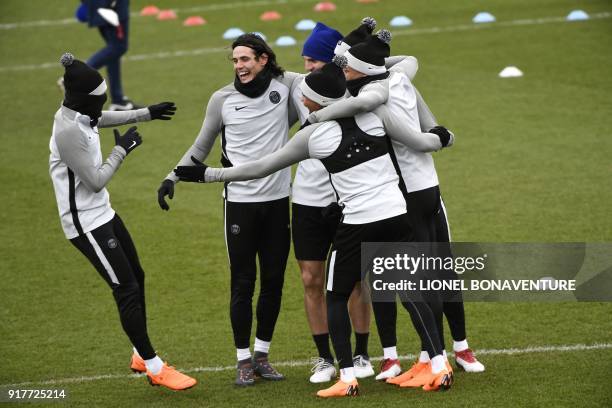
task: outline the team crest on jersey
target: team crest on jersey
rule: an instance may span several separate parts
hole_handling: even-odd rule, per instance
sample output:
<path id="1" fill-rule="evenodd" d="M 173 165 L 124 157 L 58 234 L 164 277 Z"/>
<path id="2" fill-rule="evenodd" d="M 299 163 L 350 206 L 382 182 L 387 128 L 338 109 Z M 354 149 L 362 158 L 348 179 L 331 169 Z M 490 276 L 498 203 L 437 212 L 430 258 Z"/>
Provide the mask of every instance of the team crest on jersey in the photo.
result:
<path id="1" fill-rule="evenodd" d="M 108 247 L 108 248 L 113 249 L 117 248 L 118 244 L 116 239 L 112 238 L 110 239 L 109 239 L 107 243 Z"/>
<path id="2" fill-rule="evenodd" d="M 232 224 L 230 228 L 232 234 L 237 235 L 240 233 L 240 226 L 236 224 Z"/>
<path id="3" fill-rule="evenodd" d="M 272 91 L 269 95 L 269 98 L 272 103 L 277 104 L 280 102 L 281 98 L 280 94 L 276 91 Z"/>

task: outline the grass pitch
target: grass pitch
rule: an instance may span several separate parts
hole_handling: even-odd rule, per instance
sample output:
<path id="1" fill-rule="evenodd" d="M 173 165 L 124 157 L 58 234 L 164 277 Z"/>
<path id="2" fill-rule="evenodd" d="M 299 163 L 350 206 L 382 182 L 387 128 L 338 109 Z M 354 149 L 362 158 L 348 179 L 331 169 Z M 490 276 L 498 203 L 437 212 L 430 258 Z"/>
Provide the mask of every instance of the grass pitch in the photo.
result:
<path id="1" fill-rule="evenodd" d="M 25 383 L 22 388 L 66 387 L 70 396 L 67 405 L 100 406 L 310 406 L 314 404 L 384 406 L 408 403 L 429 406 L 611 406 L 609 380 L 612 369 L 612 348 L 558 352 L 554 345 L 612 343 L 612 305 L 599 303 L 512 304 L 466 304 L 468 335 L 471 346 L 477 350 L 549 347 L 533 353 L 480 355 L 488 370 L 483 375 L 459 374 L 451 392 L 433 394 L 393 389 L 370 380 L 361 381 L 362 397 L 349 401 L 319 401 L 313 396 L 318 387 L 307 382 L 308 366 L 281 367 L 288 378 L 284 383 L 259 384 L 251 389 L 233 388 L 233 370 L 209 371 L 235 363 L 228 310 L 229 278 L 222 229 L 221 185 L 179 185 L 169 213 L 161 213 L 156 202 L 156 188 L 197 135 L 210 93 L 232 80 L 228 43 L 220 37 L 229 25 L 265 33 L 270 41 L 288 33 L 301 42 L 308 34 L 292 29 L 300 18 L 320 20 L 347 33 L 363 17 L 372 14 L 383 28 L 393 15 L 407 15 L 415 22 L 411 28 L 393 30 L 392 53 L 418 56 L 420 67 L 415 82 L 441 123 L 452 129 L 459 139 L 453 149 L 434 155 L 455 241 L 612 241 L 611 139 L 612 41 L 611 6 L 606 0 L 469 1 L 382 0 L 371 4 L 337 0 L 337 12 L 321 14 L 311 11 L 315 1 L 156 1 L 159 8 L 177 8 L 179 20 L 162 22 L 138 16 L 131 20 L 130 50 L 123 66 L 125 91 L 133 100 L 151 103 L 172 99 L 180 107 L 174 120 L 140 125 L 145 144 L 130 156 L 109 185 L 112 203 L 131 231 L 146 271 L 150 336 L 161 356 L 197 377 L 201 384 L 182 394 L 149 387 L 143 378 L 128 377 L 129 343 L 121 331 L 110 293 L 91 266 L 63 237 L 48 172 L 48 144 L 54 112 L 62 101 L 54 82 L 63 73 L 56 61 L 67 49 L 83 60 L 103 45 L 97 33 L 80 24 L 55 22 L 71 18 L 76 2 L 3 0 L 0 6 L 1 98 L 2 189 L 5 199 L 0 218 L 0 279 L 0 385 Z M 302 362 L 315 354 L 303 309 L 301 284 L 296 262 L 290 256 L 281 314 L 271 349 L 273 361 Z M 405 313 L 400 313 L 399 349 L 402 354 L 417 352 L 418 343 Z M 299 46 L 275 49 L 280 63 L 287 69 L 302 72 Z M 562 22 L 562 17 L 578 7 L 597 17 L 583 22 Z M 477 12 L 486 10 L 497 16 L 497 23 L 475 27 L 470 20 Z M 518 65 L 525 77 L 501 80 L 496 74 L 507 65 Z M 206 26 L 186 28 L 180 22 L 189 15 L 201 15 L 209 21 Z M 285 18 L 274 22 L 260 22 L 258 15 L 274 8 Z M 102 142 L 106 153 L 112 146 L 112 132 L 103 129 Z M 382 354 L 372 325 L 371 355 Z M 138 11 L 149 2 L 133 0 L 132 11 Z M 218 165 L 218 146 L 206 162 Z M 10 28 L 3 25 L 18 22 L 39 22 Z"/>

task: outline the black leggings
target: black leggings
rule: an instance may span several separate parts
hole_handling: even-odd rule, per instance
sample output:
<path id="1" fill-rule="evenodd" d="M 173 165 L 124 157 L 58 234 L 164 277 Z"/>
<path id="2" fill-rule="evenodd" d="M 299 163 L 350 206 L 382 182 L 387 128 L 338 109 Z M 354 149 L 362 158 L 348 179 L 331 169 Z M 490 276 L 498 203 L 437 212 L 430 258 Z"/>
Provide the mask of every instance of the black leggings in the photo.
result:
<path id="1" fill-rule="evenodd" d="M 413 241 L 425 243 L 436 242 L 436 226 L 435 219 L 440 208 L 440 192 L 438 186 L 410 193 L 405 195 L 410 222 L 410 226 L 413 232 Z M 373 302 L 373 310 L 382 347 L 391 347 L 397 344 L 396 332 L 397 318 L 397 305 L 392 302 Z M 442 319 L 443 313 L 443 303 L 439 294 L 432 291 L 422 293 L 423 299 L 428 305 L 436 325 L 439 341 L 444 349 L 444 339 Z M 421 309 L 419 302 L 410 302 L 402 299 L 403 306 L 410 312 L 413 323 L 416 328 L 420 316 L 427 313 Z M 432 348 L 432 342 L 418 330 L 421 340 L 421 349 L 429 352 Z M 433 254 L 434 248 L 429 251 Z"/>
<path id="2" fill-rule="evenodd" d="M 154 358 L 156 354 L 150 342 L 147 331 L 145 302 L 144 273 L 139 261 L 136 249 L 128 231 L 117 213 L 112 220 L 89 232 L 70 240 L 72 244 L 86 256 L 101 276 L 111 288 L 117 305 L 123 329 L 142 358 L 147 359 Z"/>
<path id="3" fill-rule="evenodd" d="M 451 291 L 444 296 L 452 298 L 447 301 L 443 298 L 443 313 L 446 317 L 453 340 L 460 341 L 467 339 L 466 330 L 464 305 L 461 291 Z M 440 208 L 435 218 L 435 231 L 436 242 L 441 243 L 439 247 L 440 252 L 439 256 L 443 257 L 452 256 L 450 245 L 451 240 L 448 221 L 445 207 L 442 199 L 440 199 Z M 456 279 L 456 276 L 449 276 L 449 279 Z"/>
<path id="4" fill-rule="evenodd" d="M 256 258 L 259 258 L 260 276 L 260 290 L 256 310 L 257 323 L 256 338 L 265 341 L 271 341 L 280 310 L 285 270 L 290 247 L 289 210 L 289 198 L 272 201 L 256 203 L 225 202 L 225 233 L 231 273 L 231 288 L 230 315 L 236 348 L 249 348 L 253 316 L 252 302 L 257 274 Z"/>

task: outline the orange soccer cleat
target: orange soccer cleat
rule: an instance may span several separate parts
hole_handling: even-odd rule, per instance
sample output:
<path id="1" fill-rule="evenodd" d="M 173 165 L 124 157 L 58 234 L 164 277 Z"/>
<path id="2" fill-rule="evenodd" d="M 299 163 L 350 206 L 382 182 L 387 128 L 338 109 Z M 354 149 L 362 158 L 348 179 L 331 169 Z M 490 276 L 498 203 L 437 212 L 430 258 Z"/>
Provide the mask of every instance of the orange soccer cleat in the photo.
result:
<path id="1" fill-rule="evenodd" d="M 325 398 L 332 397 L 344 397 L 359 396 L 359 390 L 358 383 L 355 378 L 352 382 L 348 383 L 343 382 L 342 380 L 338 380 L 334 385 L 326 389 L 320 390 L 317 392 L 317 396 Z"/>
<path id="2" fill-rule="evenodd" d="M 134 353 L 132 354 L 130 368 L 134 373 L 144 373 L 147 371 L 146 366 L 144 361 L 138 354 Z"/>
<path id="3" fill-rule="evenodd" d="M 193 378 L 186 375 L 180 372 L 173 367 L 164 363 L 163 367 L 159 374 L 154 375 L 149 371 L 147 371 L 148 382 L 153 386 L 163 386 L 172 390 L 186 390 L 196 385 L 197 381 Z"/>
<path id="4" fill-rule="evenodd" d="M 420 362 L 417 360 L 410 369 L 400 375 L 396 377 L 387 379 L 386 382 L 390 384 L 397 385 L 404 383 L 409 380 L 410 380 L 419 374 L 422 370 L 430 371 L 431 367 L 429 362 L 426 363 Z"/>
<path id="5" fill-rule="evenodd" d="M 410 379 L 404 382 L 400 383 L 400 387 L 421 387 L 427 383 L 430 379 L 432 373 L 431 362 L 425 364 L 427 366 L 423 366 L 419 372 Z"/>
<path id="6" fill-rule="evenodd" d="M 443 369 L 442 371 L 436 374 L 430 373 L 429 378 L 426 384 L 422 387 L 424 391 L 436 391 L 440 390 L 442 391 L 450 389 L 450 388 L 453 383 L 453 373 L 448 371 L 447 369 Z"/>

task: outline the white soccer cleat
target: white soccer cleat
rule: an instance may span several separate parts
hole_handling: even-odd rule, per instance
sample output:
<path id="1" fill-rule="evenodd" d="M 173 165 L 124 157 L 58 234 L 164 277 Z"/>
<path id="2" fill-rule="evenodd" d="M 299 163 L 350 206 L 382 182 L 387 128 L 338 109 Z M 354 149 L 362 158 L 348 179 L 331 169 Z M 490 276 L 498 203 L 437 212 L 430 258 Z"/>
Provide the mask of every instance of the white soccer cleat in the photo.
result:
<path id="1" fill-rule="evenodd" d="M 321 357 L 311 359 L 314 365 L 311 370 L 313 373 L 310 378 L 310 383 L 322 383 L 330 381 L 336 377 L 336 370 L 332 360 L 331 362 Z"/>
<path id="2" fill-rule="evenodd" d="M 374 370 L 370 362 L 370 360 L 363 355 L 358 355 L 353 358 L 353 363 L 354 367 L 355 377 L 360 379 L 369 377 L 375 374 Z"/>
<path id="3" fill-rule="evenodd" d="M 468 348 L 462 351 L 455 351 L 455 357 L 457 366 L 463 369 L 464 371 L 473 373 L 486 371 L 484 365 L 477 360 L 472 350 Z"/>
<path id="4" fill-rule="evenodd" d="M 401 373 L 401 368 L 400 363 L 398 359 L 384 359 L 381 363 L 380 373 L 374 378 L 377 380 L 384 380 L 396 377 Z"/>

